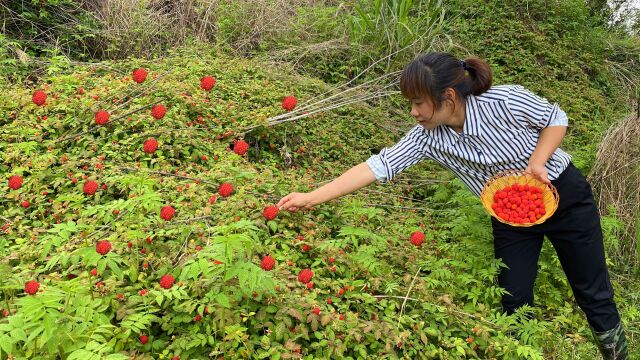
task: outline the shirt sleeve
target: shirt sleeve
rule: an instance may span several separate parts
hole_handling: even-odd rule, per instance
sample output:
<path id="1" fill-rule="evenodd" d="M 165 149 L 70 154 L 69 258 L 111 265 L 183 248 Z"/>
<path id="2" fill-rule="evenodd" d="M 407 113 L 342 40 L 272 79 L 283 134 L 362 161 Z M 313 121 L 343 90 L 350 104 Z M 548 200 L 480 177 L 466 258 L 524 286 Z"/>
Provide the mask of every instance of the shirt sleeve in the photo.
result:
<path id="1" fill-rule="evenodd" d="M 530 127 L 539 131 L 550 126 L 568 126 L 568 121 L 566 113 L 560 109 L 557 103 L 551 104 L 546 99 L 536 95 L 532 92 L 520 85 L 516 85 L 510 89 L 507 101 L 507 107 L 517 122 L 522 123 Z"/>
<path id="2" fill-rule="evenodd" d="M 385 183 L 392 179 L 402 171 L 426 158 L 432 158 L 427 149 L 425 135 L 421 125 L 416 125 L 397 143 L 391 147 L 385 147 L 376 155 L 372 155 L 366 162 L 369 166 L 379 182 Z"/>

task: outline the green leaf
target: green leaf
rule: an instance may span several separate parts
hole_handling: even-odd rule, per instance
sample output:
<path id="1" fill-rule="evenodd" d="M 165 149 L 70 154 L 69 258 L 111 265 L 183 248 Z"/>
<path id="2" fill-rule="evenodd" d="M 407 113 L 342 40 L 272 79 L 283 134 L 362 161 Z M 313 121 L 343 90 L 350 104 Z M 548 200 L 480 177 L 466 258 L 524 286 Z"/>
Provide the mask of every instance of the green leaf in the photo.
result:
<path id="1" fill-rule="evenodd" d="M 230 308 L 231 307 L 229 299 L 224 293 L 219 293 L 216 297 L 217 302 L 222 306 L 226 308 Z"/>
<path id="2" fill-rule="evenodd" d="M 137 262 L 134 260 L 136 259 L 132 259 L 129 269 L 128 273 L 130 281 L 132 282 L 136 282 L 138 277 L 138 269 Z"/>
<path id="3" fill-rule="evenodd" d="M 121 280 L 123 279 L 123 273 L 116 262 L 112 260 L 108 262 L 109 267 L 120 281 Z"/>
<path id="4" fill-rule="evenodd" d="M 107 265 L 107 260 L 103 258 L 101 258 L 98 262 L 97 271 L 98 269 L 98 274 L 103 275 Z"/>

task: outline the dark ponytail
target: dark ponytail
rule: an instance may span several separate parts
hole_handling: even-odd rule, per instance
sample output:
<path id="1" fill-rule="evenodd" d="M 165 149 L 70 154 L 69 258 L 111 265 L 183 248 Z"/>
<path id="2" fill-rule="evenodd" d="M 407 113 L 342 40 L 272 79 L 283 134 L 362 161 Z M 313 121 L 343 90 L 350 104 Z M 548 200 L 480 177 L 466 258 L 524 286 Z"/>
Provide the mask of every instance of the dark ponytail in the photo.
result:
<path id="1" fill-rule="evenodd" d="M 476 96 L 477 96 L 485 92 L 491 87 L 492 83 L 492 71 L 490 66 L 488 63 L 477 57 L 469 57 L 464 60 L 468 72 L 471 79 L 471 93 Z"/>
<path id="2" fill-rule="evenodd" d="M 434 104 L 435 109 L 439 109 L 445 100 L 444 91 L 448 88 L 453 88 L 462 100 L 466 99 L 469 94 L 479 95 L 485 92 L 492 86 L 492 70 L 488 63 L 477 57 L 471 57 L 461 60 L 449 53 L 441 52 L 434 52 L 421 55 L 408 64 L 403 71 L 400 80 L 400 88 L 403 96 L 410 99 L 427 98 Z"/>

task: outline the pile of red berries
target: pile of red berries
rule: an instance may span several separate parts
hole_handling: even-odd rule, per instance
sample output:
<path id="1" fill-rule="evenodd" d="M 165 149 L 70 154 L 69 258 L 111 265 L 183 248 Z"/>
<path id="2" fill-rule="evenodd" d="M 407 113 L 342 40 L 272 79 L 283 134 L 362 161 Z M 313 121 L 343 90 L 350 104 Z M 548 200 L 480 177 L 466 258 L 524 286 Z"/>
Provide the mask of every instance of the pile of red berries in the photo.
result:
<path id="1" fill-rule="evenodd" d="M 495 193 L 493 197 L 493 202 L 491 206 L 497 216 L 505 221 L 515 223 L 533 223 L 546 214 L 545 206 L 543 200 L 543 190 L 537 186 L 529 185 L 516 185 L 507 186 Z"/>

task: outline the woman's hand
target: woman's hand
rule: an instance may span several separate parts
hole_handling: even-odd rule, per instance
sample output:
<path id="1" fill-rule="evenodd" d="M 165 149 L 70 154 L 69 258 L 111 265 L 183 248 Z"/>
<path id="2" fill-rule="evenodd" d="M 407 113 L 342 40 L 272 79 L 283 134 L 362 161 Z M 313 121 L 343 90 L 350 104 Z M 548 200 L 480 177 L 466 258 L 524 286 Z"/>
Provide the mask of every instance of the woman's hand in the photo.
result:
<path id="1" fill-rule="evenodd" d="M 294 192 L 287 195 L 280 200 L 276 205 L 281 210 L 285 210 L 295 212 L 301 209 L 310 209 L 313 207 L 312 198 L 309 193 L 302 193 Z"/>
<path id="2" fill-rule="evenodd" d="M 524 173 L 526 174 L 530 174 L 544 183 L 548 185 L 552 185 L 549 179 L 548 178 L 548 172 L 544 164 L 534 163 L 529 163 Z"/>

